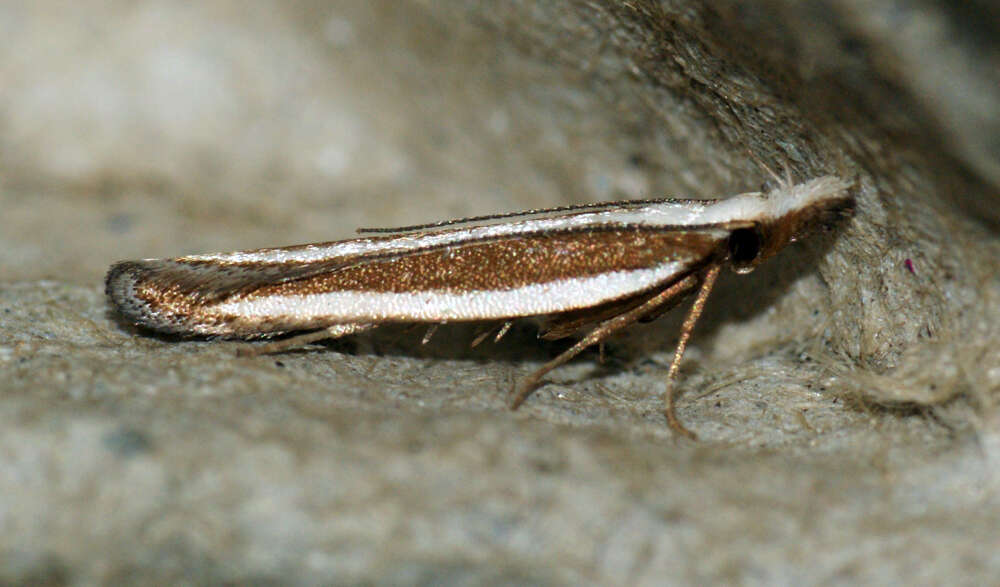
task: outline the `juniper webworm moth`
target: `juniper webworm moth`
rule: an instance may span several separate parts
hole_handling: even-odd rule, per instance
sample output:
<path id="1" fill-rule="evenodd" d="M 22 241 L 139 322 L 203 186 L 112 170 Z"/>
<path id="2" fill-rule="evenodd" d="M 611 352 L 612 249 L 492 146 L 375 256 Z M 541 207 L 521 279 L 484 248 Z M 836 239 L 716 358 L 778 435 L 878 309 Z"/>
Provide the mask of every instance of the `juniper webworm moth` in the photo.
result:
<path id="1" fill-rule="evenodd" d="M 664 199 L 620 201 L 479 217 L 389 229 L 360 229 L 368 235 L 350 240 L 276 248 L 115 263 L 106 276 L 106 292 L 113 306 L 132 323 L 159 333 L 227 338 L 258 339 L 298 333 L 291 337 L 252 347 L 252 354 L 277 352 L 319 340 L 354 334 L 388 323 L 439 323 L 467 321 L 493 321 L 503 325 L 495 339 L 499 340 L 516 318 L 542 318 L 541 339 L 557 339 L 584 332 L 579 341 L 524 379 L 511 400 L 512 409 L 524 403 L 548 372 L 629 325 L 654 318 L 694 293 L 667 376 L 663 410 L 670 426 L 679 433 L 694 437 L 675 417 L 673 386 L 686 345 L 720 271 L 726 267 L 743 274 L 819 226 L 829 226 L 854 204 L 847 182 L 830 175 L 793 185 L 789 182 L 767 193 L 754 192 L 716 200 Z"/>

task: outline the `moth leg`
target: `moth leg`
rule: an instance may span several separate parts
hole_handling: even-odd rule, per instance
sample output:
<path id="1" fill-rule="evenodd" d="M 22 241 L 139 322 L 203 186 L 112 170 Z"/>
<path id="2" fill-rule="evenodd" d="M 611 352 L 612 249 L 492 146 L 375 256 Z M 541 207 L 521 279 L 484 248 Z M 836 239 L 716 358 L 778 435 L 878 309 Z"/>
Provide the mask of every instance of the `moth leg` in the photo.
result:
<path id="1" fill-rule="evenodd" d="M 488 327 L 477 335 L 470 344 L 470 348 L 474 348 L 480 344 L 496 330 L 498 330 L 494 338 L 494 342 L 498 342 L 510 329 L 514 321 L 511 319 L 500 324 L 499 326 L 495 325 Z"/>
<path id="2" fill-rule="evenodd" d="M 591 345 L 601 342 L 619 330 L 635 322 L 641 317 L 672 298 L 697 285 L 697 276 L 689 275 L 644 302 L 640 305 L 601 323 L 572 347 L 544 365 L 524 380 L 511 403 L 511 409 L 516 409 L 531 395 L 543 376 L 555 368 L 567 362 Z"/>
<path id="3" fill-rule="evenodd" d="M 237 356 L 246 357 L 277 353 L 304 346 L 315 341 L 338 338 L 372 329 L 377 325 L 373 323 L 353 323 L 351 324 L 336 324 L 320 330 L 261 345 L 246 345 L 237 350 Z"/>
<path id="4" fill-rule="evenodd" d="M 422 339 L 421 344 L 424 345 L 428 344 L 433 336 L 436 332 L 440 325 L 440 323 L 434 323 L 429 326 Z"/>
<path id="5" fill-rule="evenodd" d="M 705 275 L 696 298 L 683 323 L 679 340 L 668 372 L 666 387 L 664 394 L 664 414 L 671 429 L 681 435 L 696 440 L 697 436 L 680 422 L 675 413 L 675 397 L 673 384 L 676 378 L 684 352 L 695 325 L 703 310 L 709 294 L 720 271 L 720 265 L 715 265 Z"/>
<path id="6" fill-rule="evenodd" d="M 499 342 L 509 331 L 514 323 L 514 320 L 507 320 L 503 325 L 498 332 L 494 338 L 494 343 Z"/>
<path id="7" fill-rule="evenodd" d="M 470 344 L 470 348 L 475 348 L 491 335 L 493 331 L 493 327 L 492 326 L 483 330 L 475 336 Z"/>
<path id="8" fill-rule="evenodd" d="M 470 344 L 470 348 L 475 348 L 487 339 L 493 335 L 495 331 L 502 328 L 506 323 L 498 323 L 491 324 L 481 329 L 474 338 Z"/>

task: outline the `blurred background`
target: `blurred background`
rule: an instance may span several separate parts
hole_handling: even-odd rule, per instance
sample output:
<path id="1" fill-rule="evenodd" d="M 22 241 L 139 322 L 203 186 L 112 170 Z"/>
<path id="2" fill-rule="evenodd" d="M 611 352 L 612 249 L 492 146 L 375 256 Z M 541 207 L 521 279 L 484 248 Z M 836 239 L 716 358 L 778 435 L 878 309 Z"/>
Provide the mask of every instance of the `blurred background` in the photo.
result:
<path id="1" fill-rule="evenodd" d="M 642 168 L 652 156 L 645 147 L 654 135 L 627 112 L 604 113 L 616 104 L 581 91 L 601 54 L 559 55 L 580 68 L 571 73 L 514 48 L 534 45 L 503 27 L 485 6 L 412 2 L 283 2 L 129 3 L 96 1 L 83 3 L 5 2 L 0 9 L 0 24 L 8 44 L 0 59 L 2 73 L 0 163 L 5 215 L 0 256 L 6 279 L 55 279 L 94 283 L 112 260 L 348 238 L 357 226 L 409 224 L 477 213 L 662 193 L 674 180 L 657 182 Z M 554 28 L 561 28 L 559 7 L 537 8 Z M 567 46 L 601 47 L 597 30 Z M 558 52 L 557 40 L 548 40 L 532 50 Z M 599 138 L 624 131 L 625 136 L 610 143 Z"/>
<path id="2" fill-rule="evenodd" d="M 592 1 L 201 1 L 0 1 L 0 438 L 0 584 L 576 584 L 920 582 L 986 584 L 1000 576 L 1000 421 L 994 408 L 1000 387 L 1000 13 L 994 2 Z M 791 250 L 749 277 L 722 278 L 685 362 L 680 416 L 705 438 L 701 445 L 677 441 L 664 426 L 658 397 L 681 318 L 671 316 L 610 345 L 607 365 L 588 355 L 566 367 L 517 414 L 506 411 L 506 392 L 560 347 L 539 343 L 529 327 L 499 345 L 467 350 L 472 334 L 459 328 L 422 348 L 419 333 L 403 332 L 275 357 L 236 360 L 234 344 L 146 337 L 111 317 L 101 292 L 103 274 L 113 261 L 350 238 L 356 226 L 396 226 L 478 214 L 626 198 L 724 196 L 772 185 L 761 163 L 803 178 L 831 172 L 856 181 L 859 211 L 837 234 Z"/>

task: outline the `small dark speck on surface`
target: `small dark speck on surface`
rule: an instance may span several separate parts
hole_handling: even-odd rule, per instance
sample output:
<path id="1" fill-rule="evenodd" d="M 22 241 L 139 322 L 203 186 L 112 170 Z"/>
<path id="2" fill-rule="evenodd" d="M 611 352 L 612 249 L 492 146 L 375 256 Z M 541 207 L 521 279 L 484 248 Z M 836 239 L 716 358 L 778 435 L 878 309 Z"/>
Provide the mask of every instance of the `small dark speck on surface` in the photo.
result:
<path id="1" fill-rule="evenodd" d="M 129 428 L 120 428 L 105 435 L 102 440 L 105 447 L 119 456 L 126 458 L 149 452 L 152 447 L 152 442 L 146 434 L 140 431 Z"/>
<path id="2" fill-rule="evenodd" d="M 113 233 L 122 234 L 129 232 L 133 227 L 135 223 L 133 218 L 130 214 L 119 213 L 111 216 L 107 219 L 106 224 L 107 230 Z"/>

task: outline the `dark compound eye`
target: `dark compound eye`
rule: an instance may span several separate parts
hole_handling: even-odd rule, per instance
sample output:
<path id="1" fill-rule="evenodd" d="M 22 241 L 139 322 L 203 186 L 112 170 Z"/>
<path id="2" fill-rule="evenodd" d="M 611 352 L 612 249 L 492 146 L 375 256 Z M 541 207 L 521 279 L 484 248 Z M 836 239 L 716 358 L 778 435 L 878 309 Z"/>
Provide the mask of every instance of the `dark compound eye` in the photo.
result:
<path id="1" fill-rule="evenodd" d="M 728 243 L 731 261 L 735 265 L 745 265 L 750 263 L 757 259 L 761 251 L 761 240 L 756 230 L 751 228 L 735 229 L 730 235 Z"/>

